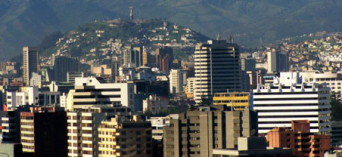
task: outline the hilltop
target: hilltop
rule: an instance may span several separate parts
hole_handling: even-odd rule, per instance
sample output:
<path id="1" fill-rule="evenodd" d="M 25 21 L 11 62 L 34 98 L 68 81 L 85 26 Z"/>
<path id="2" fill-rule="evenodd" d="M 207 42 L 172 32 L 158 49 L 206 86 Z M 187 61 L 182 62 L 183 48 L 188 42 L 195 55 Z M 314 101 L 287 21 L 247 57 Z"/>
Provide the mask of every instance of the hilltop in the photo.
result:
<path id="1" fill-rule="evenodd" d="M 104 59 L 111 57 L 111 55 L 117 54 L 121 55 L 123 50 L 126 45 L 143 46 L 147 49 L 150 49 L 157 46 L 169 46 L 178 49 L 183 49 L 188 47 L 192 49 L 196 43 L 206 42 L 209 38 L 197 32 L 190 29 L 161 19 L 145 20 L 132 20 L 134 21 L 116 19 L 114 20 L 98 21 L 79 26 L 75 29 L 62 34 L 57 32 L 46 36 L 38 47 L 40 55 L 42 58 L 43 63 L 49 64 L 52 53 L 56 56 L 64 55 L 84 58 L 85 60 L 98 59 L 100 62 Z"/>
<path id="2" fill-rule="evenodd" d="M 330 32 L 341 31 L 340 26 L 342 22 L 340 14 L 342 7 L 342 1 L 338 0 L 298 0 L 294 1 L 282 0 L 262 0 L 258 1 L 236 0 L 155 0 L 144 1 L 128 0 L 123 1 L 119 0 L 57 0 L 2 0 L 0 3 L 0 54 L 3 60 L 15 55 L 21 53 L 21 47 L 26 45 L 33 46 L 38 44 L 42 39 L 46 35 L 56 31 L 65 32 L 75 28 L 80 25 L 97 20 L 114 19 L 119 18 L 124 19 L 128 19 L 129 12 L 128 7 L 133 5 L 134 11 L 135 19 L 146 19 L 165 18 L 169 21 L 189 28 L 210 37 L 214 37 L 218 32 L 224 36 L 230 32 L 235 33 L 235 41 L 240 45 L 247 47 L 251 47 L 272 42 L 278 39 L 315 32 L 324 31 Z"/>

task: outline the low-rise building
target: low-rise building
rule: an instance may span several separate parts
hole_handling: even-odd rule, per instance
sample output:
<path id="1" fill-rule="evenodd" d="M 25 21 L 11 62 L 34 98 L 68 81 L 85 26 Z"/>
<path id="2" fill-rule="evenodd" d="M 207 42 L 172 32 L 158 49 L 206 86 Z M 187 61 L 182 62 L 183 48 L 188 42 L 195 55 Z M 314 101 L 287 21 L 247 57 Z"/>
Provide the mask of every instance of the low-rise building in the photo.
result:
<path id="1" fill-rule="evenodd" d="M 325 152 L 330 150 L 330 135 L 315 134 L 310 132 L 310 122 L 307 120 L 300 120 L 296 121 L 291 121 L 291 129 L 285 128 L 275 128 L 267 133 L 267 139 L 270 147 L 280 148 L 285 147 L 290 147 L 292 150 L 292 156 L 300 156 L 317 157 L 315 156 L 323 157 Z"/>
<path id="2" fill-rule="evenodd" d="M 154 114 L 167 109 L 169 104 L 169 100 L 168 98 L 155 95 L 150 95 L 149 97 L 144 100 L 143 101 L 143 113 L 150 112 Z"/>
<path id="3" fill-rule="evenodd" d="M 213 105 L 224 105 L 232 109 L 233 110 L 242 110 L 242 111 L 250 107 L 250 93 L 248 92 L 229 92 L 225 93 L 215 93 L 213 97 Z"/>

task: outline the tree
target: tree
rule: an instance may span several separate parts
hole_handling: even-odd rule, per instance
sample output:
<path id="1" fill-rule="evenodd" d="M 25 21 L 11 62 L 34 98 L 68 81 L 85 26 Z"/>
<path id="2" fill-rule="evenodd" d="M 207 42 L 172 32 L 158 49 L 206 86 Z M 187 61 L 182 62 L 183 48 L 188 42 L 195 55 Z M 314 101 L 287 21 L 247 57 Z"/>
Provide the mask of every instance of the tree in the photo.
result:
<path id="1" fill-rule="evenodd" d="M 334 121 L 337 121 L 342 120 L 342 109 L 341 104 L 338 100 L 335 93 L 333 91 L 330 97 L 331 103 L 330 101 L 331 109 L 331 117 L 333 118 L 330 118 Z"/>

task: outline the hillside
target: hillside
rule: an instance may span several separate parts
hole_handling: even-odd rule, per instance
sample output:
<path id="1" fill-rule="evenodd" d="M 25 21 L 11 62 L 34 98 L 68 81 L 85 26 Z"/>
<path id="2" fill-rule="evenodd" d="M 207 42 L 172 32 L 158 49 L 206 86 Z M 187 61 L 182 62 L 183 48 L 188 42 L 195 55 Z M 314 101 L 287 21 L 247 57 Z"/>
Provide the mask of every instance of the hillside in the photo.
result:
<path id="1" fill-rule="evenodd" d="M 77 29 L 69 31 L 62 35 L 59 33 L 54 33 L 46 36 L 39 46 L 41 56 L 50 57 L 53 52 L 56 55 L 69 54 L 72 56 L 79 57 L 90 56 L 99 57 L 102 55 L 95 55 L 96 53 L 107 54 L 113 54 L 117 53 L 121 54 L 121 49 L 127 44 L 151 47 L 158 45 L 163 45 L 182 48 L 187 47 L 194 47 L 196 43 L 202 42 L 206 42 L 209 38 L 188 28 L 176 25 L 176 24 L 162 20 L 154 19 L 156 20 L 137 20 L 131 21 L 118 19 L 116 20 L 98 21 L 79 26 Z"/>
<path id="2" fill-rule="evenodd" d="M 0 50 L 1 60 L 7 60 L 8 58 L 21 53 L 21 47 L 27 45 L 37 45 L 45 35 L 57 31 L 66 31 L 77 28 L 77 26 L 97 20 L 112 19 L 118 18 L 127 19 L 129 11 L 128 7 L 133 5 L 135 18 L 151 19 L 158 18 L 164 18 L 179 25 L 185 26 L 210 37 L 214 37 L 217 33 L 226 34 L 229 32 L 235 33 L 235 40 L 239 45 L 252 47 L 260 44 L 264 44 L 281 38 L 300 35 L 306 33 L 321 31 L 325 30 L 329 32 L 336 31 L 341 31 L 341 19 L 342 1 L 338 0 L 298 0 L 294 1 L 280 0 L 261 0 L 257 1 L 239 0 L 151 0 L 147 1 L 127 0 L 46 0 L 0 0 Z"/>

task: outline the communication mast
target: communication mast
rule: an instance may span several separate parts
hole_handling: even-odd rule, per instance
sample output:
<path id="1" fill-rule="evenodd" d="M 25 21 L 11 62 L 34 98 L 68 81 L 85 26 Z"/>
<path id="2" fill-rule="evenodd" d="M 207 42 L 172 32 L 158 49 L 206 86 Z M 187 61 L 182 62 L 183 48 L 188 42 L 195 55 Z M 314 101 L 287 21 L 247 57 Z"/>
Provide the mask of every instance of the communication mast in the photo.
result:
<path id="1" fill-rule="evenodd" d="M 130 11 L 130 19 L 128 20 L 132 21 L 133 19 L 133 6 L 131 6 L 129 7 Z"/>

